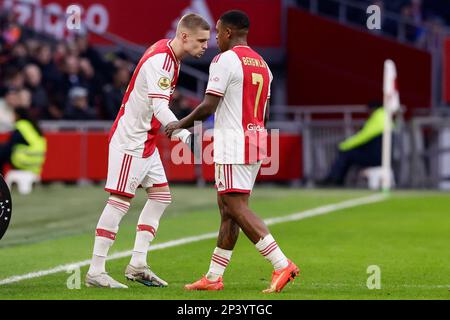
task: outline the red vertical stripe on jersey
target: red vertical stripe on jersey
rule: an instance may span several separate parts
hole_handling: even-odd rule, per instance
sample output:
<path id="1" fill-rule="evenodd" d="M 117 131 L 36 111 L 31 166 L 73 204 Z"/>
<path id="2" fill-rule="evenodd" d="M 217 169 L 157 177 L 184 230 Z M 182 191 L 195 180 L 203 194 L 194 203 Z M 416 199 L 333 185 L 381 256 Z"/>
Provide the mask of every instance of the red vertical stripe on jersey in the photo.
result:
<path id="1" fill-rule="evenodd" d="M 269 72 L 267 68 L 244 63 L 243 58 L 252 58 L 261 61 L 264 66 L 266 65 L 260 55 L 247 46 L 239 46 L 232 49 L 240 59 L 243 72 L 242 115 L 242 125 L 245 136 L 245 164 L 254 163 L 264 158 L 263 150 L 259 147 L 258 142 L 260 138 L 264 138 L 267 134 L 265 130 L 261 131 L 254 130 L 257 127 L 264 129 L 264 108 L 267 100 L 270 82 Z M 260 89 L 259 101 L 256 101 L 257 95 Z M 256 107 L 256 117 L 254 115 Z M 262 76 L 262 84 L 260 80 Z M 255 106 L 255 102 L 257 102 L 257 106 Z"/>
<path id="2" fill-rule="evenodd" d="M 169 49 L 169 51 L 173 60 L 176 64 L 176 65 L 180 64 L 180 62 L 177 58 L 174 51 L 173 50 L 170 44 L 171 44 L 172 40 L 170 40 L 166 42 L 166 44 Z"/>
<path id="3" fill-rule="evenodd" d="M 165 70 L 167 64 L 168 56 L 166 53 L 165 57 L 162 69 Z"/>
<path id="4" fill-rule="evenodd" d="M 171 58 L 170 60 L 169 54 L 166 54 L 165 58 L 165 62 L 164 63 L 163 68 L 165 71 L 169 71 L 170 70 L 169 66 L 170 62 Z"/>
<path id="5" fill-rule="evenodd" d="M 166 72 L 170 72 L 171 69 L 173 64 L 174 64 L 174 62 L 172 58 L 169 54 L 166 54 L 165 60 L 163 66 L 163 70 L 168 71 Z"/>

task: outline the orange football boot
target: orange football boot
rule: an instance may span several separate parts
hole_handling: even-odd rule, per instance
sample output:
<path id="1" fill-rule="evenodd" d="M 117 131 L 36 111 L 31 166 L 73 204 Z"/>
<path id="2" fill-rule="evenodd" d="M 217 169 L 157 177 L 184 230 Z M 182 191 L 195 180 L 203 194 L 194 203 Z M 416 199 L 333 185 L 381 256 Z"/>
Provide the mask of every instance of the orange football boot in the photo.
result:
<path id="1" fill-rule="evenodd" d="M 281 291 L 289 281 L 294 280 L 294 278 L 298 275 L 300 271 L 298 267 L 292 262 L 288 259 L 288 266 L 282 269 L 277 271 L 273 271 L 272 276 L 270 287 L 262 291 L 265 293 L 281 292 Z"/>
<path id="2" fill-rule="evenodd" d="M 223 290 L 224 286 L 222 281 L 222 277 L 215 281 L 211 281 L 206 278 L 204 275 L 201 279 L 191 284 L 188 284 L 183 287 L 187 290 L 203 290 L 214 291 Z"/>

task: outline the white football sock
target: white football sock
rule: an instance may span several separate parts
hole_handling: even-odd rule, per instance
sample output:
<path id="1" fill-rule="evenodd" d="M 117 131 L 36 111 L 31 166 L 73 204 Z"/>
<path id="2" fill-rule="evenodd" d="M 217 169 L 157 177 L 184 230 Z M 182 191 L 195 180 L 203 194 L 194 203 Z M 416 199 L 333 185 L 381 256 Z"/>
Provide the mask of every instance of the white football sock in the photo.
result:
<path id="1" fill-rule="evenodd" d="M 231 258 L 232 254 L 232 250 L 227 250 L 216 247 L 213 253 L 210 264 L 209 270 L 206 276 L 208 280 L 212 281 L 216 281 L 221 277 L 222 277 L 227 266 Z"/>
<path id="2" fill-rule="evenodd" d="M 146 203 L 140 215 L 137 227 L 135 243 L 130 262 L 134 267 L 141 267 L 147 265 L 147 254 L 150 243 L 154 238 L 159 225 L 160 219 L 165 210 L 171 202 L 171 196 L 170 192 L 155 192 L 149 194 L 149 199 Z"/>
<path id="3" fill-rule="evenodd" d="M 88 273 L 92 275 L 101 274 L 99 273 L 105 272 L 105 262 L 109 249 L 114 242 L 119 226 L 121 220 L 128 211 L 130 204 L 116 197 L 111 196 L 108 201 L 98 222 L 97 227 L 92 259 Z"/>
<path id="4" fill-rule="evenodd" d="M 265 258 L 271 262 L 275 270 L 279 270 L 288 266 L 288 262 L 286 257 L 278 246 L 271 234 L 269 234 L 266 236 L 257 243 L 255 245 L 258 250 Z"/>

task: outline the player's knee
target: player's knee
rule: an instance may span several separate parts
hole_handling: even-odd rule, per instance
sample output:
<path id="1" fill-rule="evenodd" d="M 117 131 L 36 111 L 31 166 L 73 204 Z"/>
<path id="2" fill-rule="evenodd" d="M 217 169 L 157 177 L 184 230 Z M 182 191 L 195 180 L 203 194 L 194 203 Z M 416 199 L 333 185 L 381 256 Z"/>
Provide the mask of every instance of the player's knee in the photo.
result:
<path id="1" fill-rule="evenodd" d="M 220 207 L 221 217 L 223 221 L 229 220 L 232 220 L 233 216 L 233 214 L 229 208 L 229 207 L 224 204 L 223 204 L 221 208 Z"/>
<path id="2" fill-rule="evenodd" d="M 108 199 L 107 203 L 119 211 L 123 214 L 127 213 L 131 204 L 131 198 L 113 194 L 111 194 Z"/>
<path id="3" fill-rule="evenodd" d="M 156 191 L 152 190 L 148 192 L 148 199 L 154 201 L 167 205 L 170 205 L 172 201 L 172 198 L 170 190 L 169 191 L 168 187 L 166 191 Z"/>
<path id="4" fill-rule="evenodd" d="M 131 203 L 132 198 L 125 196 L 113 193 L 110 193 L 109 199 L 114 199 L 119 201 L 122 202 L 129 204 Z"/>
<path id="5" fill-rule="evenodd" d="M 225 195 L 222 200 L 227 215 L 234 217 L 238 216 L 238 215 L 244 211 L 246 207 L 246 202 L 241 199 L 237 197 L 232 197 Z"/>
<path id="6" fill-rule="evenodd" d="M 224 217 L 226 214 L 226 210 L 225 206 L 222 202 L 218 202 L 219 211 L 222 217 Z"/>

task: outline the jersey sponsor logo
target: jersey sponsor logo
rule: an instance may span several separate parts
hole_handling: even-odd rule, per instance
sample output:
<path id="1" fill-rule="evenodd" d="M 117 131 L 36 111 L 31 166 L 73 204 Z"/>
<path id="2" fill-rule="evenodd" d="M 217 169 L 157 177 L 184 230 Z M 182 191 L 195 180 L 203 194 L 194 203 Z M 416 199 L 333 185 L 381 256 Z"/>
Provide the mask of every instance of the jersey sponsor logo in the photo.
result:
<path id="1" fill-rule="evenodd" d="M 158 85 L 161 89 L 166 90 L 170 88 L 171 84 L 171 82 L 169 78 L 165 77 L 161 77 L 158 82 Z"/>
<path id="2" fill-rule="evenodd" d="M 265 128 L 259 125 L 251 124 L 253 123 L 248 123 L 247 126 L 247 130 L 252 131 L 258 131 L 260 132 L 265 130 Z"/>
<path id="3" fill-rule="evenodd" d="M 210 77 L 209 81 L 212 82 L 219 82 L 220 80 L 220 78 L 216 76 L 217 77 Z"/>
<path id="4" fill-rule="evenodd" d="M 8 228 L 11 217 L 12 209 L 12 205 L 10 192 L 7 185 L 3 179 L 3 178 L 0 174 L 0 239 L 2 238 L 7 229 Z"/>

